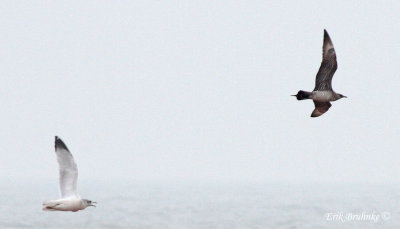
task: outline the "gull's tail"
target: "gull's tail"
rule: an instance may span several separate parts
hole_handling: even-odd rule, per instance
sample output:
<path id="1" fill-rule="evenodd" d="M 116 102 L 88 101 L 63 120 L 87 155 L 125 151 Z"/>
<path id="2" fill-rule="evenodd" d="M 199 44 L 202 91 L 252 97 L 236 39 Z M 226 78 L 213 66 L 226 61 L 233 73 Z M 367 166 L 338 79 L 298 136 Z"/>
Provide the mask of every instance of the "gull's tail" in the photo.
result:
<path id="1" fill-rule="evenodd" d="M 58 204 L 54 203 L 54 201 L 49 200 L 47 201 L 43 201 L 42 206 L 43 204 L 43 206 L 42 210 L 45 211 L 56 211 L 53 207 L 57 205 Z"/>
<path id="2" fill-rule="evenodd" d="M 51 207 L 45 206 L 47 207 L 43 207 L 42 210 L 45 211 L 57 211 Z"/>

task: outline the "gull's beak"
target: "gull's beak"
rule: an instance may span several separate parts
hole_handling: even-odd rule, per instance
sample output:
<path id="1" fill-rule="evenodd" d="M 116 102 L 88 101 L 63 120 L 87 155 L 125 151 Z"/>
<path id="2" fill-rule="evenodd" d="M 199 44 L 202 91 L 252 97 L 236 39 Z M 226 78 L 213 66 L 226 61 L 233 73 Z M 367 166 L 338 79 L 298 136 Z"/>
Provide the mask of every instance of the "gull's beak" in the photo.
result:
<path id="1" fill-rule="evenodd" d="M 90 202 L 92 203 L 88 206 L 90 206 L 97 207 L 93 204 L 97 204 L 97 202 Z"/>
<path id="2" fill-rule="evenodd" d="M 290 95 L 293 96 L 298 96 L 296 95 Z"/>
<path id="3" fill-rule="evenodd" d="M 343 98 L 347 98 L 347 96 L 343 96 Z"/>

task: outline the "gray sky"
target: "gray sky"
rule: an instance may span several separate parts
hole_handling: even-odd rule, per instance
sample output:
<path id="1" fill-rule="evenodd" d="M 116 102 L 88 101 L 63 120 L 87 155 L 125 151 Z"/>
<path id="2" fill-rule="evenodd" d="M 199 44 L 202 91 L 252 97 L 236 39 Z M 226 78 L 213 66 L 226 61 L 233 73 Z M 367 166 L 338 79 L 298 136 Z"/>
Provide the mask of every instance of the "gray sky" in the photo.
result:
<path id="1" fill-rule="evenodd" d="M 71 150 L 78 164 L 80 181 L 87 179 L 150 179 L 221 180 L 360 181 L 398 181 L 399 167 L 400 108 L 398 102 L 400 51 L 400 4 L 396 1 L 328 1 L 324 3 L 283 1 L 85 1 L 9 1 L 2 4 L 0 11 L 0 64 L 1 148 L 0 179 L 7 181 L 26 179 L 54 179 L 58 177 L 56 160 L 53 147 L 55 135 L 59 135 Z M 323 34 L 324 27 L 328 30 L 335 46 L 339 67 L 333 79 L 334 90 L 349 97 L 333 103 L 332 109 L 319 118 L 313 119 L 309 117 L 313 109 L 312 101 L 297 101 L 292 97 L 299 89 L 312 90 L 321 59 Z"/>

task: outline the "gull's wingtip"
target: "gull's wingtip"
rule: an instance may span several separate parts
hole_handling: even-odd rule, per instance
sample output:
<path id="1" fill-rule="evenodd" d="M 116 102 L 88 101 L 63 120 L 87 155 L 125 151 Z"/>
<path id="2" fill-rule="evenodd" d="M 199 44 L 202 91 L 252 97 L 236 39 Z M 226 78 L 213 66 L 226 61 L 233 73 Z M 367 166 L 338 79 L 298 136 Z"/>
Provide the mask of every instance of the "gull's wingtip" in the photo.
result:
<path id="1" fill-rule="evenodd" d="M 55 136 L 55 144 L 58 145 L 56 144 L 63 141 L 57 136 Z"/>
<path id="2" fill-rule="evenodd" d="M 56 148 L 67 149 L 65 150 L 69 151 L 67 147 L 63 141 L 57 136 L 55 136 L 55 148 L 58 149 Z"/>

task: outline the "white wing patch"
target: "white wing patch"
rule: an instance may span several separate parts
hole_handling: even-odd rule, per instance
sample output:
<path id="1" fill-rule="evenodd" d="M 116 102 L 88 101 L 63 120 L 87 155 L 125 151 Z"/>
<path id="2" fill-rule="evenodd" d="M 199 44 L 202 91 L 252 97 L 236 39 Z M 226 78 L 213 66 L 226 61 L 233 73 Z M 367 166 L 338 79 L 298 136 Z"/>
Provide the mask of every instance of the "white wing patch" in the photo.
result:
<path id="1" fill-rule="evenodd" d="M 78 173 L 77 166 L 74 160 L 72 155 L 69 151 L 65 144 L 64 144 L 60 138 L 56 137 L 55 144 L 55 151 L 57 156 L 57 160 L 59 165 L 59 179 L 61 198 L 69 198 L 74 197 L 79 198 L 77 191 L 77 181 Z"/>

